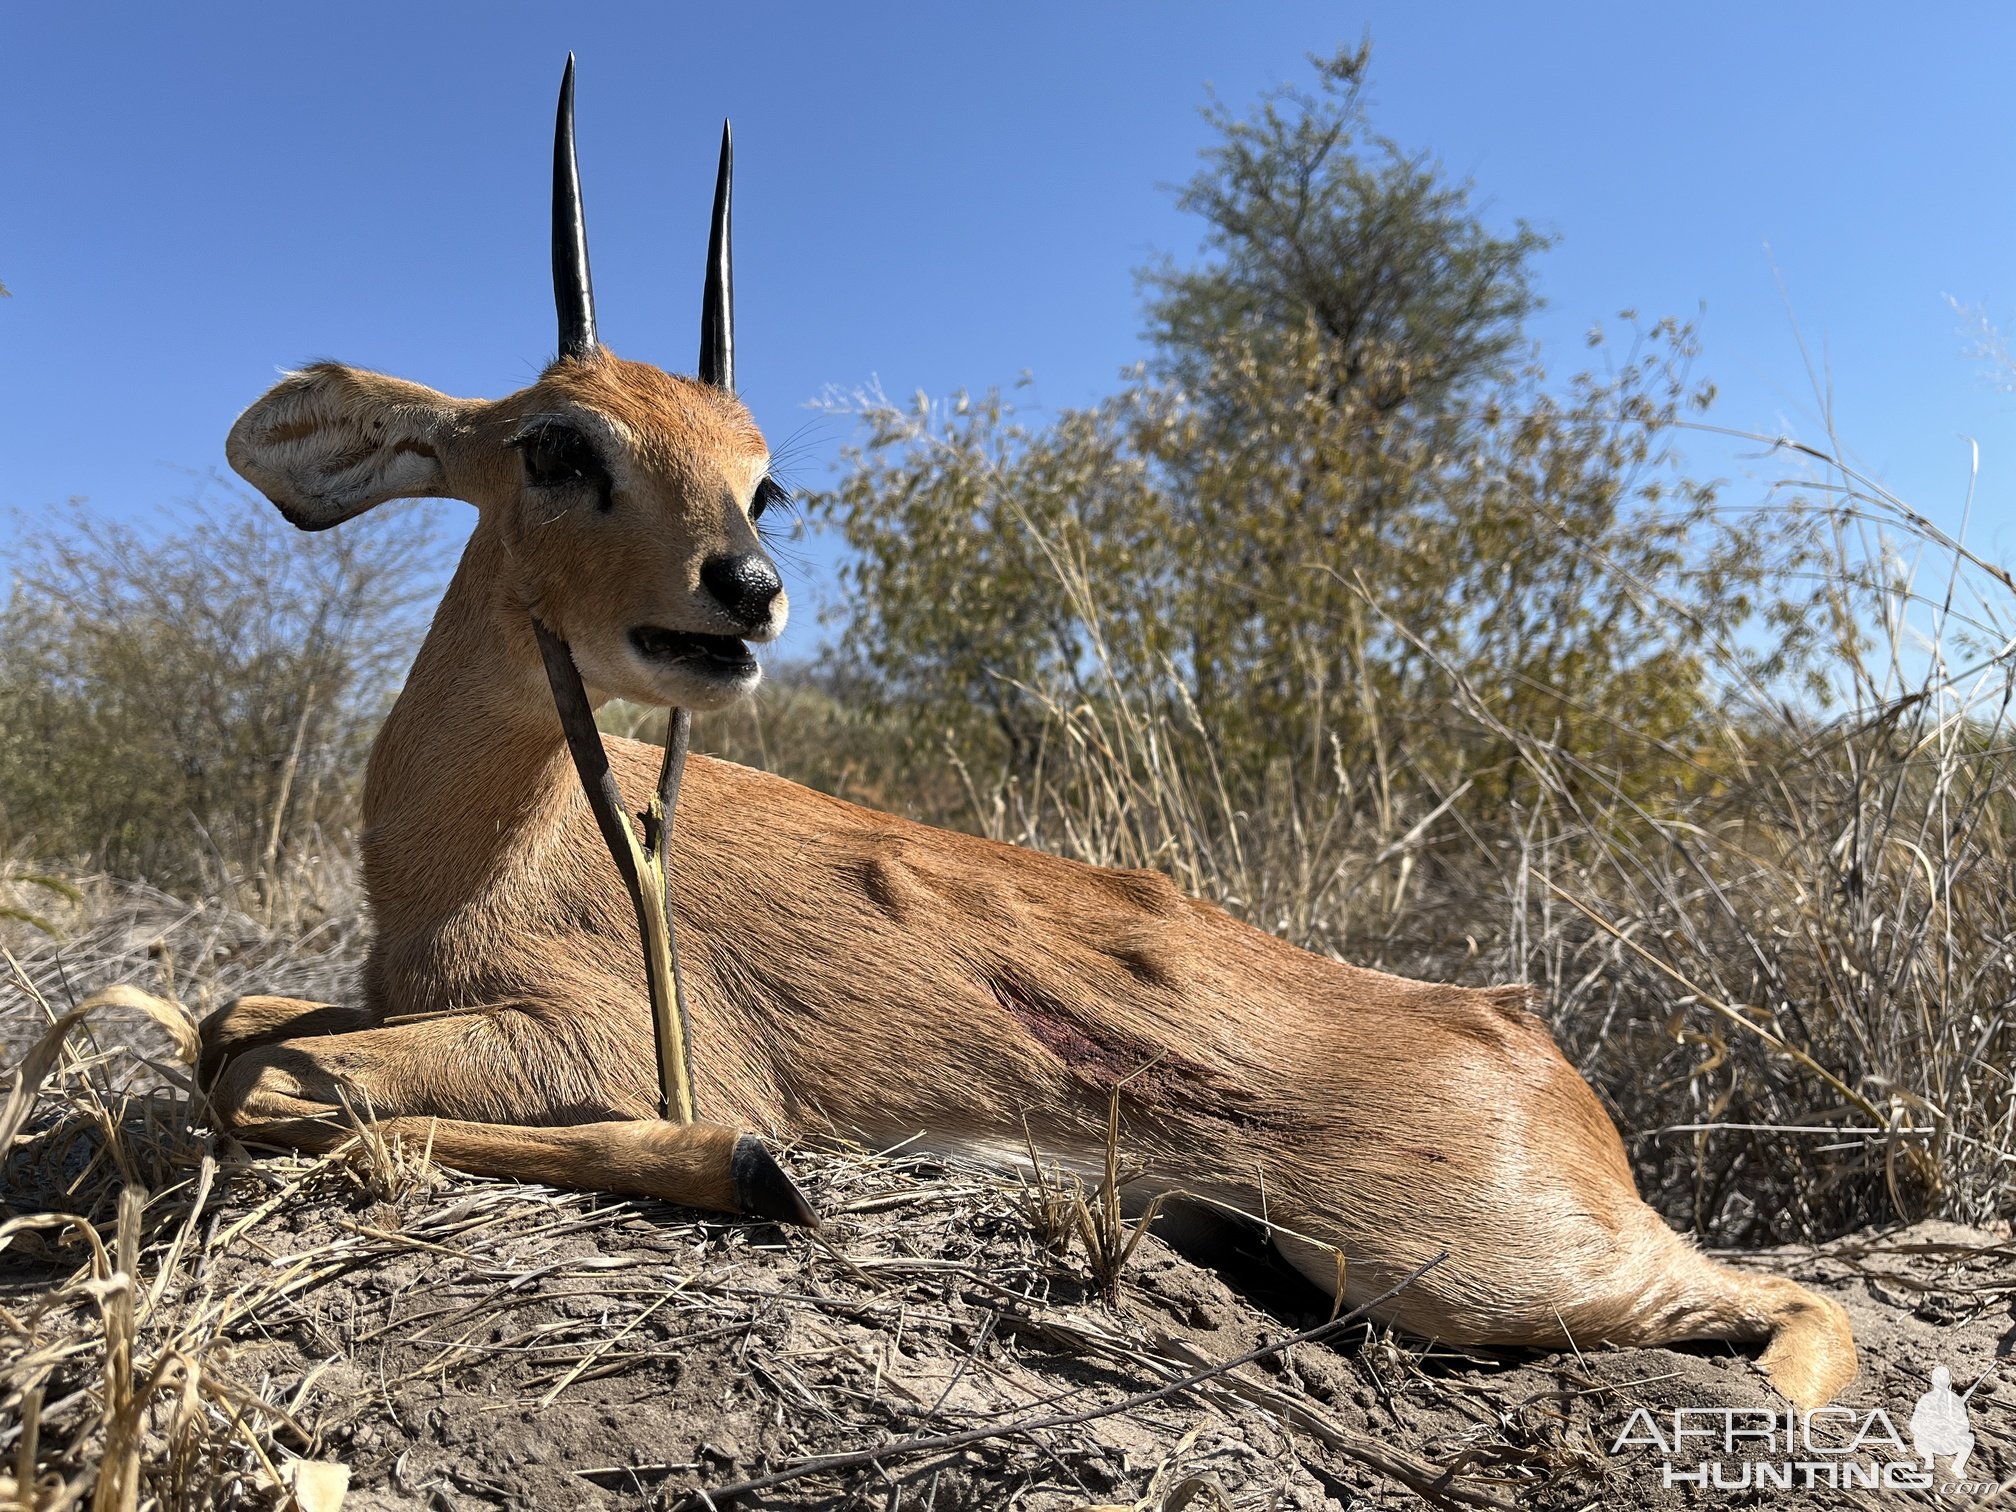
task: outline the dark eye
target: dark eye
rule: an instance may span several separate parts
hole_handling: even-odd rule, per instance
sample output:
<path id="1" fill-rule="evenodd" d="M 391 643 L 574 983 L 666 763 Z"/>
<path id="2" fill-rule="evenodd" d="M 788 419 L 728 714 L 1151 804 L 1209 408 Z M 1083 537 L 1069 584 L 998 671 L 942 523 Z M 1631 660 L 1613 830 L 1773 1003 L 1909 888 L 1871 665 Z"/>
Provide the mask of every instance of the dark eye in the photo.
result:
<path id="1" fill-rule="evenodd" d="M 606 500 L 608 477 L 593 446 L 580 432 L 564 425 L 548 424 L 531 431 L 517 441 L 528 481 L 536 487 L 556 487 L 593 482 L 600 487 Z"/>
<path id="2" fill-rule="evenodd" d="M 789 491 L 771 477 L 767 476 L 756 486 L 750 506 L 749 514 L 752 521 L 759 520 L 770 508 L 788 505 L 790 501 Z"/>

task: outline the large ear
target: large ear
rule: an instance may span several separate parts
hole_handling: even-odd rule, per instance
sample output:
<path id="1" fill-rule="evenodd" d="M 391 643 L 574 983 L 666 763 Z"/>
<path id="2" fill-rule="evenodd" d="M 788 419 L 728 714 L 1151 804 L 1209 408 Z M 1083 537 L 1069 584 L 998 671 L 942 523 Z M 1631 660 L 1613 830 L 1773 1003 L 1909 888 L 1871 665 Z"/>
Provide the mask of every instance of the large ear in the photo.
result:
<path id="1" fill-rule="evenodd" d="M 439 496 L 450 490 L 441 452 L 461 420 L 482 402 L 455 399 L 419 385 L 334 364 L 318 364 L 284 378 L 238 418 L 226 442 L 227 458 L 234 470 L 267 496 L 291 523 L 305 530 L 325 530 L 391 498 Z"/>

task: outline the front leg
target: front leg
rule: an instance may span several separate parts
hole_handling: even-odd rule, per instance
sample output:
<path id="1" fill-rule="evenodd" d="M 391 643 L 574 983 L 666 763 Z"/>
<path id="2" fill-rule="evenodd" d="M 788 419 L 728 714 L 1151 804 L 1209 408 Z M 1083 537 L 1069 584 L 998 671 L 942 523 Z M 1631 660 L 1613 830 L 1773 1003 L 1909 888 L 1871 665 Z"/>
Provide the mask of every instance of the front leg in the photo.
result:
<path id="1" fill-rule="evenodd" d="M 374 1020 L 369 1010 L 277 996 L 253 995 L 239 998 L 206 1016 L 199 1027 L 202 1048 L 198 1068 L 199 1086 L 212 1086 L 229 1057 L 261 1045 L 288 1039 L 337 1034 L 368 1028 Z"/>
<path id="2" fill-rule="evenodd" d="M 331 1150 L 352 1134 L 351 1118 L 370 1120 L 383 1133 L 427 1144 L 440 1162 L 467 1171 L 570 1188 L 649 1196 L 697 1208 L 815 1226 L 813 1210 L 756 1136 L 723 1125 L 670 1123 L 623 1114 L 637 1094 L 608 1097 L 564 1057 L 526 1055 L 538 1042 L 502 1013 L 452 1017 L 260 1046 L 230 1058 L 211 1096 L 220 1118 L 243 1140 L 313 1151 Z"/>

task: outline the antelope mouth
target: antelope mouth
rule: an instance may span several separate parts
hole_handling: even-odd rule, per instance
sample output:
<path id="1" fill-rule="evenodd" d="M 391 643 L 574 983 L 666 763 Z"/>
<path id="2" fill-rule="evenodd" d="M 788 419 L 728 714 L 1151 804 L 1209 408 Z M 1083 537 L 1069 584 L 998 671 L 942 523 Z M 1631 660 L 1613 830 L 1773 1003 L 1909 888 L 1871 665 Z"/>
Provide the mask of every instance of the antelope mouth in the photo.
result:
<path id="1" fill-rule="evenodd" d="M 747 643 L 738 637 L 675 631 L 655 626 L 641 626 L 632 629 L 629 637 L 633 648 L 645 661 L 661 667 L 674 667 L 726 680 L 740 679 L 757 671 L 757 662 Z"/>

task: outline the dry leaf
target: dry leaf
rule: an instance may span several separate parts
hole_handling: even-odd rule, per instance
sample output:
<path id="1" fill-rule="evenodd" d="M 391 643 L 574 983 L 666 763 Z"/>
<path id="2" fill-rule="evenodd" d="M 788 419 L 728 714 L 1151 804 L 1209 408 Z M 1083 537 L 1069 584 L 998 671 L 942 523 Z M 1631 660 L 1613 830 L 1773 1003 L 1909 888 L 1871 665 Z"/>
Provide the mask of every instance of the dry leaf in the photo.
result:
<path id="1" fill-rule="evenodd" d="M 282 1478 L 300 1512 L 340 1512 L 347 1493 L 351 1471 L 347 1465 L 326 1461 L 291 1460 L 281 1467 Z"/>
<path id="2" fill-rule="evenodd" d="M 1221 1486 L 1209 1476 L 1190 1476 L 1173 1488 L 1164 1505 L 1164 1512 L 1186 1512 L 1186 1509 L 1196 1508 L 1202 1512 L 1206 1504 L 1199 1499 L 1209 1497 L 1209 1507 L 1215 1512 L 1232 1512 L 1231 1504 Z"/>
<path id="3" fill-rule="evenodd" d="M 138 1010 L 150 1016 L 168 1032 L 174 1041 L 177 1055 L 185 1064 L 194 1065 L 200 1057 L 201 1041 L 195 1016 L 179 1002 L 159 997 L 133 986 L 121 984 L 106 988 L 88 997 L 78 1008 L 83 1011 L 91 1011 L 101 1007 L 114 1007 Z"/>

